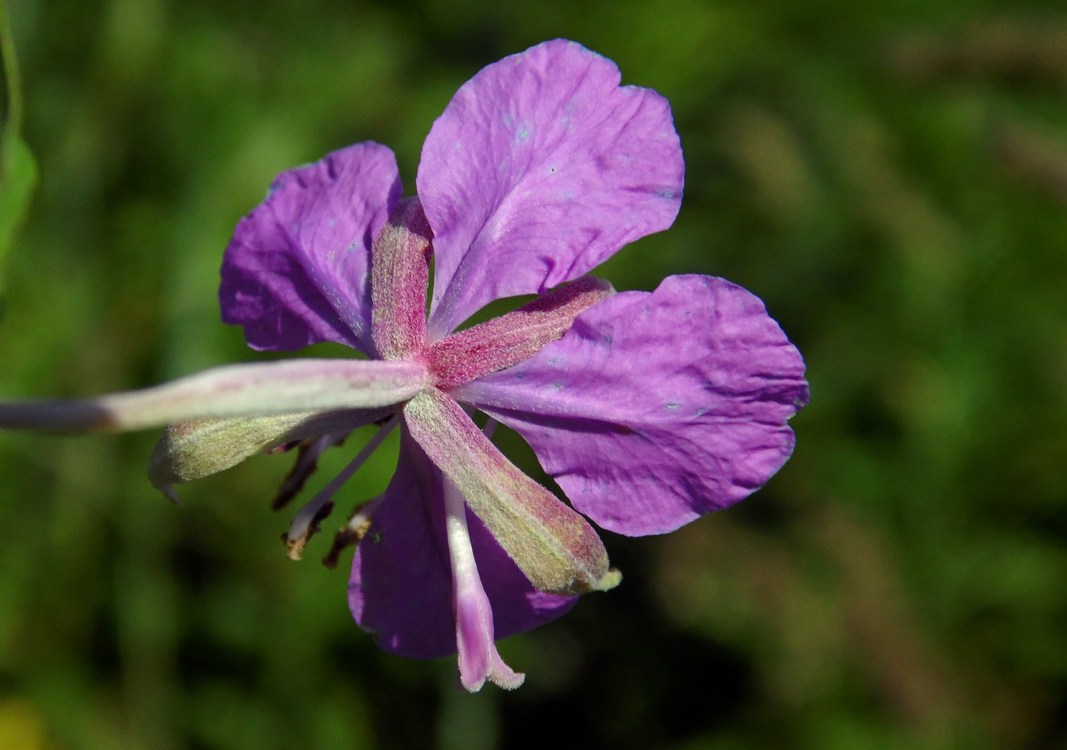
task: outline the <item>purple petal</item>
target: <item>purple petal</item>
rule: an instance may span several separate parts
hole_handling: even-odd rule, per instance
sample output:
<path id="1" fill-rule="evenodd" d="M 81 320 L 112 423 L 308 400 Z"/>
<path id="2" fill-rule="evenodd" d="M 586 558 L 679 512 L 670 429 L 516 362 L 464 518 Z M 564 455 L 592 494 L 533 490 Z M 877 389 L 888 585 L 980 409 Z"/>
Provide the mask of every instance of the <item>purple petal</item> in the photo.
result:
<path id="1" fill-rule="evenodd" d="M 684 165 L 668 102 L 652 90 L 620 85 L 620 74 L 614 63 L 574 43 L 556 39 L 487 66 L 459 90 L 427 136 L 417 177 L 418 193 L 435 236 L 435 280 L 430 327 L 435 336 L 443 336 L 490 300 L 543 291 L 582 275 L 637 238 L 669 227 L 680 207 Z"/>
<path id="2" fill-rule="evenodd" d="M 224 322 L 244 325 L 247 343 L 255 349 L 290 350 L 325 341 L 341 343 L 371 353 L 369 280 L 370 246 L 402 191 L 394 156 L 388 148 L 368 141 L 332 153 L 315 163 L 280 174 L 265 200 L 239 223 L 224 256 L 219 297 Z"/>
<path id="3" fill-rule="evenodd" d="M 606 529 L 633 536 L 671 531 L 701 515 L 739 501 L 764 484 L 788 459 L 795 441 L 786 421 L 808 400 L 803 360 L 756 296 L 724 280 L 702 276 L 668 277 L 654 293 L 626 292 L 607 299 L 580 315 L 571 331 L 526 362 L 454 391 L 454 397 L 477 406 L 524 435 L 548 473 L 555 477 L 575 507 Z"/>
<path id="4" fill-rule="evenodd" d="M 442 475 L 405 431 L 398 467 L 381 506 L 375 512 L 371 529 L 357 547 L 349 587 L 349 603 L 355 620 L 364 628 L 377 634 L 378 644 L 383 650 L 415 658 L 432 658 L 456 653 L 456 631 L 453 615 L 453 594 L 444 516 Z M 537 627 L 567 612 L 577 599 L 548 594 L 535 590 L 472 513 L 466 512 L 473 547 L 483 585 L 493 608 L 495 637 L 501 638 Z"/>

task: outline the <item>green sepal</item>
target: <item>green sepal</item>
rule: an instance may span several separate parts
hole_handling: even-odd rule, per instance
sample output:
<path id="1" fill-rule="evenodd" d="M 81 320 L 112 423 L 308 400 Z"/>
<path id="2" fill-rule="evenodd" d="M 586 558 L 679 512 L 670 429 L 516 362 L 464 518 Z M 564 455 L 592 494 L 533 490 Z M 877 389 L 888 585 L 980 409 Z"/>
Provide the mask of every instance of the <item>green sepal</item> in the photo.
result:
<path id="1" fill-rule="evenodd" d="M 154 486 L 172 499 L 177 500 L 173 485 L 200 479 L 232 467 L 252 456 L 286 444 L 305 440 L 335 432 L 348 431 L 388 415 L 390 410 L 346 410 L 322 413 L 306 412 L 265 416 L 189 420 L 169 425 L 154 448 L 149 461 L 148 475 Z"/>

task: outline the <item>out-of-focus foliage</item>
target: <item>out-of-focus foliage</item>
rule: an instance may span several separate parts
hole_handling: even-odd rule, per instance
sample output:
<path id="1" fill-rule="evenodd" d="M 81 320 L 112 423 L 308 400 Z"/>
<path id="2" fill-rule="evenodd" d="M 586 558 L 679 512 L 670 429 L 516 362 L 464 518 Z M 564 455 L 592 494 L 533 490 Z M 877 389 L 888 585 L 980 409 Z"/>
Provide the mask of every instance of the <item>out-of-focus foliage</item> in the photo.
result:
<path id="1" fill-rule="evenodd" d="M 6 0 L 0 0 L 0 105 L 2 112 L 0 119 L 0 296 L 3 289 L 4 260 L 11 244 L 17 227 L 24 217 L 37 177 L 35 160 L 20 134 L 22 107 L 21 87 L 16 54 Z M 0 297 L 0 318 L 2 318 L 2 295 Z"/>
<path id="2" fill-rule="evenodd" d="M 451 661 L 421 663 L 381 655 L 347 616 L 344 573 L 316 566 L 330 535 L 313 541 L 304 564 L 290 564 L 277 537 L 289 521 L 266 508 L 288 459 L 268 456 L 188 488 L 181 509 L 154 495 L 143 469 L 155 436 L 68 438 L 0 434 L 0 746 L 5 750 L 494 747 L 731 748 L 1059 748 L 1067 745 L 1067 15 L 1060 2 L 645 0 L 525 3 L 499 0 L 262 3 L 197 0 L 20 0 L 13 9 L 26 95 L 23 134 L 40 162 L 40 188 L 8 262 L 7 314 L 0 327 L 0 391 L 4 396 L 79 395 L 145 385 L 213 364 L 251 358 L 238 331 L 219 325 L 215 297 L 219 259 L 236 220 L 258 202 L 274 174 L 354 141 L 373 139 L 393 146 L 411 186 L 423 136 L 456 87 L 483 65 L 549 37 L 569 36 L 618 61 L 626 82 L 655 87 L 672 101 L 688 164 L 686 200 L 675 228 L 621 252 L 602 273 L 619 288 L 651 288 L 667 273 L 700 272 L 726 276 L 758 293 L 806 355 L 814 397 L 796 422 L 796 457 L 762 492 L 739 506 L 660 539 L 606 539 L 625 584 L 611 594 L 590 596 L 560 623 L 503 643 L 505 658 L 529 677 L 519 692 L 460 693 Z M 352 502 L 380 491 L 394 466 L 383 456 L 341 494 Z M 532 472 L 536 463 L 517 439 L 504 435 L 506 448 Z M 335 449 L 318 482 L 346 459 Z"/>

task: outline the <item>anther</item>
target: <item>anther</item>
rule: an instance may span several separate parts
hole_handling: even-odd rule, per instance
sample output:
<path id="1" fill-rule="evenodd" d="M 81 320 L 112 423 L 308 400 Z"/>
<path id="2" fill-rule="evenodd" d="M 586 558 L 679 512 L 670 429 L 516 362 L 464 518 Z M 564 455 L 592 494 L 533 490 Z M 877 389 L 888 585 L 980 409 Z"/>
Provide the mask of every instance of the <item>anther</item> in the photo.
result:
<path id="1" fill-rule="evenodd" d="M 322 490 L 303 506 L 294 518 L 288 532 L 281 536 L 288 549 L 287 556 L 293 560 L 299 560 L 310 537 L 319 530 L 319 524 L 327 517 L 334 507 L 332 497 L 354 474 L 380 445 L 399 422 L 399 417 L 392 417 L 378 432 L 349 464 Z"/>

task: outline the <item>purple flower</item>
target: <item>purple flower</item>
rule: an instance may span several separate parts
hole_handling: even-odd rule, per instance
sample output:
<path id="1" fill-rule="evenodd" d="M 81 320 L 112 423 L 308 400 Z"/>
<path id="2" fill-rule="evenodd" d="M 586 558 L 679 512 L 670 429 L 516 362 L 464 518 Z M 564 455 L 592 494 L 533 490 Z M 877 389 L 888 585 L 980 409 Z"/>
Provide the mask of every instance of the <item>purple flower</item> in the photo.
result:
<path id="1" fill-rule="evenodd" d="M 220 299 L 224 321 L 242 325 L 250 346 L 285 351 L 332 341 L 362 352 L 367 359 L 295 361 L 221 368 L 150 390 L 78 404 L 0 408 L 0 425 L 131 428 L 174 420 L 158 446 L 149 472 L 162 488 L 221 470 L 264 448 L 299 444 L 297 463 L 278 497 L 283 502 L 299 491 L 321 452 L 359 426 L 378 422 L 382 429 L 345 471 L 299 512 L 287 536 L 295 556 L 332 505 L 332 496 L 394 426 L 402 429 L 397 470 L 385 493 L 364 506 L 340 533 L 335 547 L 358 540 L 348 589 L 352 614 L 386 651 L 421 658 L 458 653 L 461 682 L 472 692 L 488 681 L 513 689 L 524 679 L 501 661 L 494 640 L 536 627 L 566 612 L 583 592 L 612 588 L 620 580 L 587 517 L 603 528 L 626 535 L 662 534 L 750 495 L 784 464 L 795 443 L 787 421 L 807 399 L 803 360 L 755 296 L 724 280 L 696 275 L 668 277 L 654 292 L 621 292 L 586 274 L 629 242 L 672 225 L 681 204 L 684 163 L 667 101 L 651 90 L 621 85 L 616 65 L 574 43 L 557 39 L 493 63 L 462 86 L 426 137 L 413 198 L 404 198 L 393 153 L 377 143 L 356 144 L 278 177 L 265 201 L 240 222 L 223 260 Z M 519 432 L 568 497 L 570 506 L 515 468 L 489 439 L 497 421 Z M 459 329 L 489 302 L 532 293 L 533 300 L 502 316 Z M 474 420 L 476 409 L 490 417 L 480 428 Z M 426 312 L 431 259 L 434 285 Z"/>
<path id="2" fill-rule="evenodd" d="M 683 159 L 667 102 L 651 90 L 621 86 L 615 64 L 569 41 L 552 41 L 488 66 L 459 90 L 424 142 L 415 198 L 404 202 L 393 154 L 377 143 L 355 145 L 280 177 L 265 202 L 240 224 L 225 257 L 220 297 L 225 321 L 242 324 L 252 347 L 288 350 L 319 341 L 341 342 L 375 358 L 422 363 L 429 382 L 403 407 L 403 438 L 397 474 L 371 520 L 376 535 L 357 549 L 348 593 L 353 614 L 385 650 L 419 658 L 459 652 L 462 683 L 475 690 L 487 679 L 509 688 L 522 681 L 498 657 L 493 639 L 529 629 L 561 614 L 575 602 L 571 595 L 617 583 L 597 534 L 580 516 L 514 468 L 475 426 L 464 408 L 475 407 L 521 433 L 578 510 L 606 529 L 629 535 L 663 533 L 751 494 L 785 462 L 794 442 L 786 421 L 807 398 L 801 358 L 754 296 L 722 280 L 698 276 L 670 277 L 654 292 L 612 294 L 608 285 L 581 277 L 628 242 L 671 225 L 679 209 L 683 185 Z M 494 299 L 533 293 L 541 296 L 513 313 L 462 331 L 456 327 Z M 432 254 L 435 272 L 428 324 L 426 318 L 427 259 Z"/>

